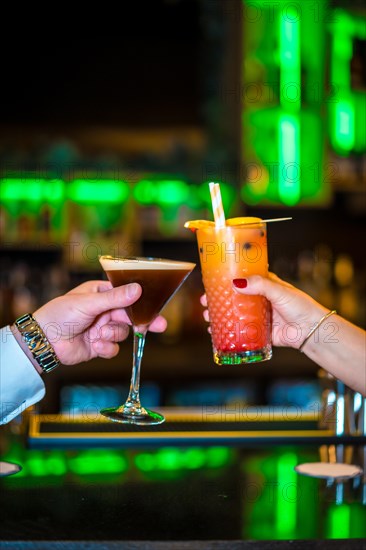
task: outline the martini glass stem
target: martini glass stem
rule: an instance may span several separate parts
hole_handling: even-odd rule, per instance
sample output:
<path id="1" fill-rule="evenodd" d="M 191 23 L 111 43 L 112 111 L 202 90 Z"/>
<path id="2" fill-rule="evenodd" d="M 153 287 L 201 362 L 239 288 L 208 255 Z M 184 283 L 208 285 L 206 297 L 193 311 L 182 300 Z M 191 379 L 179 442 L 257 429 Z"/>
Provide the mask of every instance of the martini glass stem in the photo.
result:
<path id="1" fill-rule="evenodd" d="M 141 405 L 139 392 L 140 386 L 140 372 L 147 330 L 147 326 L 139 327 L 139 329 L 133 327 L 134 342 L 133 345 L 133 361 L 132 374 L 129 393 L 127 400 L 124 406 L 135 410 L 136 412 L 141 409 Z"/>

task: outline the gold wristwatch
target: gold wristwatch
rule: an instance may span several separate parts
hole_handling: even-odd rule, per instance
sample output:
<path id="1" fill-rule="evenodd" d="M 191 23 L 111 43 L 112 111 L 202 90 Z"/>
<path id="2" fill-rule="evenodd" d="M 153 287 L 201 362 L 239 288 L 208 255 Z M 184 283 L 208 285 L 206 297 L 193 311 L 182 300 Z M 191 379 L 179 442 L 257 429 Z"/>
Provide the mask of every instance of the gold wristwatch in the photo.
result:
<path id="1" fill-rule="evenodd" d="M 60 362 L 54 350 L 43 331 L 32 315 L 28 313 L 16 319 L 15 324 L 37 363 L 41 367 L 44 372 L 48 373 L 60 365 Z"/>

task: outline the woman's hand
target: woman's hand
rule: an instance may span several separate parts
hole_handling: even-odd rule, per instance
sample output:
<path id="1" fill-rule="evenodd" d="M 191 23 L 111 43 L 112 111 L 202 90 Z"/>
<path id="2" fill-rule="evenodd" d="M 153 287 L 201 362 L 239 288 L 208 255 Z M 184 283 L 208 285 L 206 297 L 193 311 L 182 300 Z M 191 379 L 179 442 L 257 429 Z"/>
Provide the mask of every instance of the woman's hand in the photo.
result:
<path id="1" fill-rule="evenodd" d="M 272 341 L 275 346 L 285 346 L 297 349 L 304 343 L 302 350 L 310 359 L 325 369 L 333 376 L 341 380 L 352 389 L 361 393 L 366 397 L 366 332 L 352 323 L 338 315 L 332 316 L 331 320 L 320 325 L 314 334 L 309 333 L 329 311 L 304 292 L 281 280 L 271 272 L 268 277 L 252 276 L 245 279 L 236 279 L 232 282 L 237 293 L 245 295 L 263 295 L 271 302 L 273 313 Z M 206 296 L 202 296 L 200 302 L 207 308 Z M 204 310 L 204 318 L 209 321 L 208 310 Z"/>
<path id="2" fill-rule="evenodd" d="M 269 273 L 268 278 L 255 275 L 244 279 L 234 280 L 233 285 L 237 293 L 247 295 L 260 295 L 264 296 L 271 302 L 273 311 L 272 339 L 274 346 L 284 346 L 288 347 L 299 348 L 310 330 L 321 318 L 328 310 L 319 304 L 305 293 L 296 288 L 290 284 L 282 280 L 273 273 Z M 201 297 L 201 302 L 203 306 L 207 307 L 207 300 L 205 295 Z M 206 321 L 209 321 L 209 314 L 207 309 L 203 314 Z"/>

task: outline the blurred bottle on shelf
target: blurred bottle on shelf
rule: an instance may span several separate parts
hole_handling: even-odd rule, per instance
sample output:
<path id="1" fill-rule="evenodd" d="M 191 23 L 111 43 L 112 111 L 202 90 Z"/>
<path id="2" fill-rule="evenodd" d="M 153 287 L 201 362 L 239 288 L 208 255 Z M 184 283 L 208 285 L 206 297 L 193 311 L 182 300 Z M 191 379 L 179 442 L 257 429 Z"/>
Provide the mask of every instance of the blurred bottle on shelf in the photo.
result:
<path id="1" fill-rule="evenodd" d="M 185 313 L 184 309 L 186 300 L 185 292 L 182 287 L 179 291 L 165 307 L 162 314 L 167 319 L 167 328 L 165 332 L 161 334 L 160 338 L 164 344 L 175 344 L 180 340 L 181 334 L 184 327 Z"/>
<path id="2" fill-rule="evenodd" d="M 301 251 L 298 255 L 297 265 L 298 269 L 298 280 L 293 283 L 329 309 L 337 309 L 338 313 L 350 321 L 363 327 L 365 326 L 365 287 L 364 274 L 361 269 L 357 272 L 353 260 L 349 254 L 341 253 L 335 256 L 329 246 L 320 242 L 313 250 Z"/>
<path id="3" fill-rule="evenodd" d="M 315 259 L 314 250 L 304 250 L 299 253 L 297 265 L 298 269 L 298 287 L 305 292 L 310 295 L 316 298 L 317 290 L 313 275 L 314 273 Z"/>
<path id="4" fill-rule="evenodd" d="M 350 321 L 357 323 L 361 321 L 360 316 L 360 302 L 362 299 L 361 293 L 357 291 L 357 286 L 356 286 L 354 265 L 350 256 L 346 254 L 339 254 L 336 258 L 334 266 L 334 278 L 338 288 L 337 291 L 337 302 L 336 306 L 339 313 Z"/>
<path id="5" fill-rule="evenodd" d="M 64 265 L 59 264 L 55 264 L 50 266 L 48 270 L 46 270 L 42 279 L 43 292 L 42 293 L 42 303 L 45 303 L 52 299 L 65 293 L 70 289 L 69 280 L 69 275 L 67 270 Z"/>
<path id="6" fill-rule="evenodd" d="M 67 213 L 68 219 L 68 237 L 64 244 L 64 260 L 70 270 L 95 271 L 100 272 L 99 255 L 104 254 L 119 256 L 136 256 L 140 254 L 141 248 L 141 232 L 140 221 L 132 204 L 128 207 L 121 205 L 84 205 L 73 203 L 68 205 Z"/>
<path id="7" fill-rule="evenodd" d="M 29 214 L 24 212 L 18 216 L 17 221 L 17 241 L 23 244 L 25 243 L 30 244 L 36 241 L 36 237 L 37 233 L 36 228 L 36 218 Z"/>
<path id="8" fill-rule="evenodd" d="M 38 306 L 40 296 L 36 294 L 32 288 L 31 290 L 31 272 L 29 266 L 23 262 L 18 262 L 12 269 L 11 283 L 12 291 L 12 299 L 11 310 L 12 318 L 14 319 L 27 312 L 33 312 Z"/>
<path id="9" fill-rule="evenodd" d="M 330 309 L 334 308 L 335 300 L 335 291 L 332 283 L 333 271 L 333 262 L 334 262 L 332 250 L 328 245 L 321 243 L 314 248 L 314 256 L 315 260 L 313 268 L 313 277 L 315 285 L 315 294 L 314 298 L 318 300 L 322 304 Z"/>
<path id="10" fill-rule="evenodd" d="M 0 272 L 0 326 L 3 326 L 11 322 L 11 315 L 13 299 L 13 289 L 10 283 L 11 273 L 11 263 L 9 259 L 5 258 L 2 262 L 2 266 Z"/>

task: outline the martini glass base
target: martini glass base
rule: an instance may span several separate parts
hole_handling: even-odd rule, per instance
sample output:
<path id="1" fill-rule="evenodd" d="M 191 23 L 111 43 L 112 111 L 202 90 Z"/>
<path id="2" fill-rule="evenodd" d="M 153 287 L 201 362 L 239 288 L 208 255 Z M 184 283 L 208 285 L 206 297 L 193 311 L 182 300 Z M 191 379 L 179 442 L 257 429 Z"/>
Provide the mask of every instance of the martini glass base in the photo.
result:
<path id="1" fill-rule="evenodd" d="M 121 407 L 107 408 L 100 411 L 101 414 L 106 417 L 113 421 L 127 424 L 144 425 L 150 426 L 153 425 L 157 425 L 163 423 L 165 420 L 164 416 L 156 412 L 148 410 L 143 407 L 139 407 L 133 411 L 130 407 L 124 406 Z"/>

